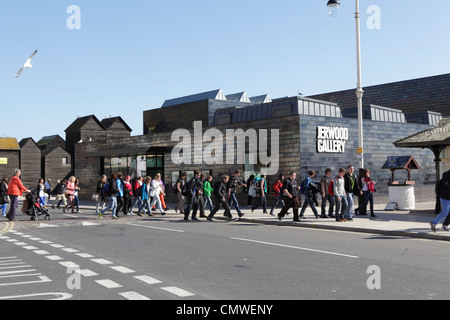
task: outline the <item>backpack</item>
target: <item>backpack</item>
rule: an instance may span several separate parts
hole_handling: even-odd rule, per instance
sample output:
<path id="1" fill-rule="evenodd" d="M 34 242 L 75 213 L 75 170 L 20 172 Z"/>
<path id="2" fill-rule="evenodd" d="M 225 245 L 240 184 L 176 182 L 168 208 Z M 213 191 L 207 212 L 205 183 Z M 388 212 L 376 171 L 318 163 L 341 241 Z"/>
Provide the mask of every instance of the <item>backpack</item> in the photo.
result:
<path id="1" fill-rule="evenodd" d="M 300 189 L 301 194 L 306 194 L 304 195 L 308 194 L 309 189 L 307 185 L 307 179 L 309 178 L 305 178 L 301 184 Z"/>
<path id="2" fill-rule="evenodd" d="M 257 179 L 256 177 L 253 183 L 253 188 L 256 190 L 261 190 L 262 180 L 262 178 L 258 177 Z"/>
<path id="3" fill-rule="evenodd" d="M 333 197 L 334 197 L 334 179 L 332 180 L 331 181 L 328 187 L 328 194 Z"/>
<path id="4" fill-rule="evenodd" d="M 110 196 L 110 186 L 109 182 L 105 182 L 107 183 L 104 183 L 102 190 L 102 195 L 105 196 Z"/>

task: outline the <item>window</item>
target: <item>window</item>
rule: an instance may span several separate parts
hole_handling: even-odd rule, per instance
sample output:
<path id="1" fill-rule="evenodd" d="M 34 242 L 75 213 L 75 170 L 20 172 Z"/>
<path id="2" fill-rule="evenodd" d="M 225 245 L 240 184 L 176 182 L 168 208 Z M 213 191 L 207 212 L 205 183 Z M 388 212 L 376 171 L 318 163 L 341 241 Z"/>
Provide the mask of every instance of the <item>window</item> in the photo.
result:
<path id="1" fill-rule="evenodd" d="M 161 178 L 164 179 L 164 154 L 160 153 L 155 153 L 147 155 L 146 159 L 147 165 L 147 175 L 152 177 L 153 178 L 157 173 L 161 173 Z"/>
<path id="2" fill-rule="evenodd" d="M 62 163 L 63 165 L 67 165 L 68 163 L 68 158 L 67 157 L 63 157 L 62 159 Z"/>

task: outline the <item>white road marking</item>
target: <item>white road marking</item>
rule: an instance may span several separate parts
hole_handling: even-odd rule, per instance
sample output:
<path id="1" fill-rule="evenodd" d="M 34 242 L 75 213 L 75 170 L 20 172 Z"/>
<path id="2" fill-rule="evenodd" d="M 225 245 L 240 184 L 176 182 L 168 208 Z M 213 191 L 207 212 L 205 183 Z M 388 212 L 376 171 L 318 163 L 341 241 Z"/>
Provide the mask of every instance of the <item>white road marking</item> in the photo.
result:
<path id="1" fill-rule="evenodd" d="M 0 270 L 12 269 L 17 268 L 28 268 L 33 266 L 30 265 L 23 265 L 19 266 L 14 266 L 10 267 L 12 266 L 6 267 L 0 267 Z"/>
<path id="2" fill-rule="evenodd" d="M 129 300 L 136 301 L 138 301 L 143 300 L 141 301 L 147 300 L 151 300 L 151 299 L 140 294 L 135 292 L 124 292 L 118 294 L 125 298 Z"/>
<path id="3" fill-rule="evenodd" d="M 73 262 L 69 261 L 62 261 L 64 262 L 60 262 L 58 263 L 67 268 L 74 268 L 79 267 L 79 265 Z"/>
<path id="4" fill-rule="evenodd" d="M 17 259 L 17 257 L 15 256 L 11 257 L 0 257 L 0 260 L 6 260 L 13 259 Z"/>
<path id="5" fill-rule="evenodd" d="M 81 270 L 76 270 L 75 272 L 79 273 L 80 274 L 85 277 L 99 276 L 98 275 L 98 274 L 88 269 L 85 269 Z"/>
<path id="6" fill-rule="evenodd" d="M 32 236 L 24 234 L 20 235 L 25 238 L 32 238 Z"/>
<path id="7" fill-rule="evenodd" d="M 24 246 L 22 247 L 28 250 L 37 250 L 40 249 L 34 246 Z"/>
<path id="8" fill-rule="evenodd" d="M 109 289 L 120 288 L 123 286 L 111 280 L 107 279 L 104 280 L 98 280 L 94 281 L 101 285 Z"/>
<path id="9" fill-rule="evenodd" d="M 114 266 L 110 268 L 114 270 L 115 270 L 121 273 L 127 274 L 128 273 L 135 273 L 135 271 L 126 267 L 120 266 Z"/>
<path id="10" fill-rule="evenodd" d="M 33 237 L 34 238 L 30 238 L 30 240 L 37 241 L 43 240 L 41 238 Z"/>
<path id="11" fill-rule="evenodd" d="M 196 295 L 192 293 L 177 287 L 172 286 L 170 287 L 162 287 L 161 289 L 166 291 L 183 298 L 188 297 L 194 296 Z"/>
<path id="12" fill-rule="evenodd" d="M 45 240 L 41 241 L 39 241 L 40 243 L 45 244 L 52 244 L 53 242 Z"/>
<path id="13" fill-rule="evenodd" d="M 12 296 L 0 297 L 0 300 L 12 300 L 28 298 L 35 297 L 52 296 L 56 296 L 56 298 L 52 299 L 46 299 L 49 300 L 65 300 L 69 299 L 73 297 L 71 294 L 65 293 L 41 293 L 37 294 L 32 294 L 22 295 Z"/>
<path id="14" fill-rule="evenodd" d="M 33 251 L 33 252 L 39 255 L 46 255 L 50 254 L 50 253 L 44 250 L 37 250 Z"/>
<path id="15" fill-rule="evenodd" d="M 39 226 L 39 228 L 54 228 L 58 227 L 57 225 L 53 225 L 44 223 L 40 223 Z"/>
<path id="16" fill-rule="evenodd" d="M 13 244 L 20 246 L 27 246 L 28 244 L 24 242 L 16 242 Z"/>
<path id="17" fill-rule="evenodd" d="M 64 248 L 65 246 L 58 244 L 51 244 L 52 247 L 57 248 Z"/>
<path id="18" fill-rule="evenodd" d="M 46 256 L 46 258 L 52 261 L 57 261 L 62 260 L 64 259 L 58 256 L 54 255 L 52 256 Z"/>
<path id="19" fill-rule="evenodd" d="M 0 272 L 0 276 L 7 275 L 17 274 L 30 272 L 34 272 L 37 270 L 35 269 L 29 269 L 27 270 L 22 270 L 6 271 Z"/>
<path id="20" fill-rule="evenodd" d="M 60 250 L 62 250 L 69 253 L 74 253 L 79 252 L 78 250 L 71 248 L 63 248 Z"/>
<path id="21" fill-rule="evenodd" d="M 86 253 L 77 253 L 75 254 L 83 258 L 94 258 L 94 256 L 90 254 Z"/>
<path id="22" fill-rule="evenodd" d="M 10 260 L 9 262 L 3 261 L 1 261 L 0 266 L 4 266 L 19 265 L 27 263 L 22 261 L 22 260 Z"/>
<path id="23" fill-rule="evenodd" d="M 83 221 L 82 224 L 84 226 L 98 226 L 102 225 L 100 223 L 96 223 L 88 222 Z"/>
<path id="24" fill-rule="evenodd" d="M 144 275 L 140 276 L 134 276 L 134 278 L 135 278 L 148 284 L 150 284 L 149 285 L 162 283 L 162 281 L 160 281 L 151 277 Z"/>
<path id="25" fill-rule="evenodd" d="M 185 231 L 181 230 L 173 229 L 163 228 L 161 227 L 147 226 L 136 224 L 128 224 L 131 226 L 141 227 L 146 228 L 158 230 L 174 232 L 183 233 L 185 233 Z"/>
<path id="26" fill-rule="evenodd" d="M 331 255 L 340 256 L 355 259 L 360 259 L 358 258 L 360 257 L 351 255 L 332 252 L 326 251 L 307 248 L 300 247 L 288 245 L 273 243 L 262 241 L 246 239 L 238 238 L 231 238 L 231 239 L 239 241 L 255 243 L 268 245 L 273 246 L 281 247 L 299 250 L 313 252 L 326 254 Z"/>
<path id="27" fill-rule="evenodd" d="M 29 284 L 42 283 L 51 282 L 52 280 L 45 276 L 39 276 L 38 278 L 41 280 L 34 281 L 30 281 L 22 282 L 12 283 L 0 284 L 0 286 L 9 286 L 20 285 Z"/>
<path id="28" fill-rule="evenodd" d="M 108 265 L 113 264 L 113 262 L 103 259 L 91 259 L 91 261 L 95 262 L 102 265 Z"/>

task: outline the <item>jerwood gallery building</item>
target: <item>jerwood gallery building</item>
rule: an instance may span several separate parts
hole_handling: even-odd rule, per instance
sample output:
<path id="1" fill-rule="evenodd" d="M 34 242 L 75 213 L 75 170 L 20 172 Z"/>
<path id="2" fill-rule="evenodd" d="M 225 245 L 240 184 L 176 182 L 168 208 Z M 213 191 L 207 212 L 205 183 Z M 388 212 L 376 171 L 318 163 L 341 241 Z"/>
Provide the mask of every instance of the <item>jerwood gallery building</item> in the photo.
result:
<path id="1" fill-rule="evenodd" d="M 166 186 L 173 186 L 181 171 L 186 171 L 190 177 L 198 169 L 217 180 L 223 174 L 231 174 L 237 169 L 243 171 L 243 180 L 255 173 L 264 172 L 268 174 L 269 185 L 273 184 L 280 173 L 296 171 L 299 180 L 303 179 L 312 168 L 321 176 L 328 167 L 336 173 L 339 168 L 354 165 L 357 170 L 360 162 L 358 152 L 358 126 L 355 90 L 349 90 L 308 97 L 297 96 L 272 99 L 267 94 L 250 98 L 246 92 L 227 95 L 220 89 L 165 101 L 161 107 L 143 112 L 143 135 L 131 137 L 131 129 L 120 117 L 108 119 L 107 123 L 100 121 L 93 115 L 77 119 L 66 131 L 66 141 L 71 142 L 72 158 L 75 174 L 81 181 L 81 196 L 87 198 L 93 193 L 98 179 L 102 174 L 109 175 L 114 172 L 121 172 L 132 177 L 161 174 Z M 413 156 L 421 168 L 414 172 L 413 180 L 419 185 L 436 183 L 436 173 L 433 152 L 427 149 L 396 148 L 393 142 L 437 126 L 443 118 L 450 115 L 450 74 L 374 86 L 365 88 L 363 118 L 365 166 L 371 170 L 373 179 L 377 181 L 379 192 L 386 192 L 391 172 L 381 169 L 388 156 Z M 441 166 L 448 167 L 448 163 L 444 161 Z"/>

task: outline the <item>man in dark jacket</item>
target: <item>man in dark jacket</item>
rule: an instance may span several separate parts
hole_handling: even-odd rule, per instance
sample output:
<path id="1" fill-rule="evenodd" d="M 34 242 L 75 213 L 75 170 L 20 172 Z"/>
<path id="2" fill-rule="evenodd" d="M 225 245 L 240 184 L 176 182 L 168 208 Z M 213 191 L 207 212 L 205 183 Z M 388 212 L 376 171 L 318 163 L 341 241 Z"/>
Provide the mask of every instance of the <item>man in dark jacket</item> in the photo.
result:
<path id="1" fill-rule="evenodd" d="M 433 232 L 436 232 L 436 226 L 440 223 L 444 221 L 449 216 L 450 210 L 450 171 L 448 171 L 443 174 L 443 179 L 437 184 L 436 192 L 440 199 L 441 207 L 441 212 L 436 218 L 436 219 L 430 222 L 431 228 Z M 443 226 L 444 230 L 449 231 L 447 227 L 449 221 L 445 221 Z"/>
<path id="2" fill-rule="evenodd" d="M 212 221 L 215 214 L 219 211 L 221 205 L 225 210 L 225 211 L 224 215 L 230 219 L 231 221 L 232 217 L 231 212 L 227 200 L 227 184 L 229 180 L 229 176 L 225 175 L 223 176 L 222 177 L 222 181 L 218 182 L 214 187 L 214 193 L 215 197 L 214 202 L 214 208 L 211 212 L 209 216 L 208 215 L 207 220 Z"/>
<path id="3" fill-rule="evenodd" d="M 189 221 L 189 216 L 190 212 L 193 208 L 198 206 L 197 199 L 197 192 L 201 186 L 199 185 L 204 186 L 200 180 L 201 172 L 197 170 L 195 171 L 194 172 L 194 177 L 188 182 L 186 187 L 187 193 L 186 198 L 187 196 L 187 203 L 188 203 L 187 207 L 184 211 L 184 219 L 185 221 Z M 192 220 L 198 220 L 196 217 L 196 211 L 194 211 L 192 215 Z"/>
<path id="4" fill-rule="evenodd" d="M 359 196 L 363 194 L 359 186 L 357 177 L 354 173 L 354 166 L 350 165 L 348 168 L 348 172 L 346 173 L 344 177 L 345 181 L 345 190 L 347 194 L 347 198 L 348 206 L 346 211 L 344 214 L 344 219 L 348 221 L 352 221 L 353 219 L 354 205 L 354 195 Z"/>
<path id="5" fill-rule="evenodd" d="M 99 217 L 102 218 L 106 211 L 111 210 L 112 212 L 112 219 L 118 219 L 117 214 L 116 216 L 117 206 L 117 196 L 118 192 L 117 183 L 118 175 L 114 173 L 109 180 L 107 184 L 108 185 L 103 188 L 106 188 L 106 194 L 109 198 L 109 204 L 107 208 L 103 210 L 100 211 Z"/>

